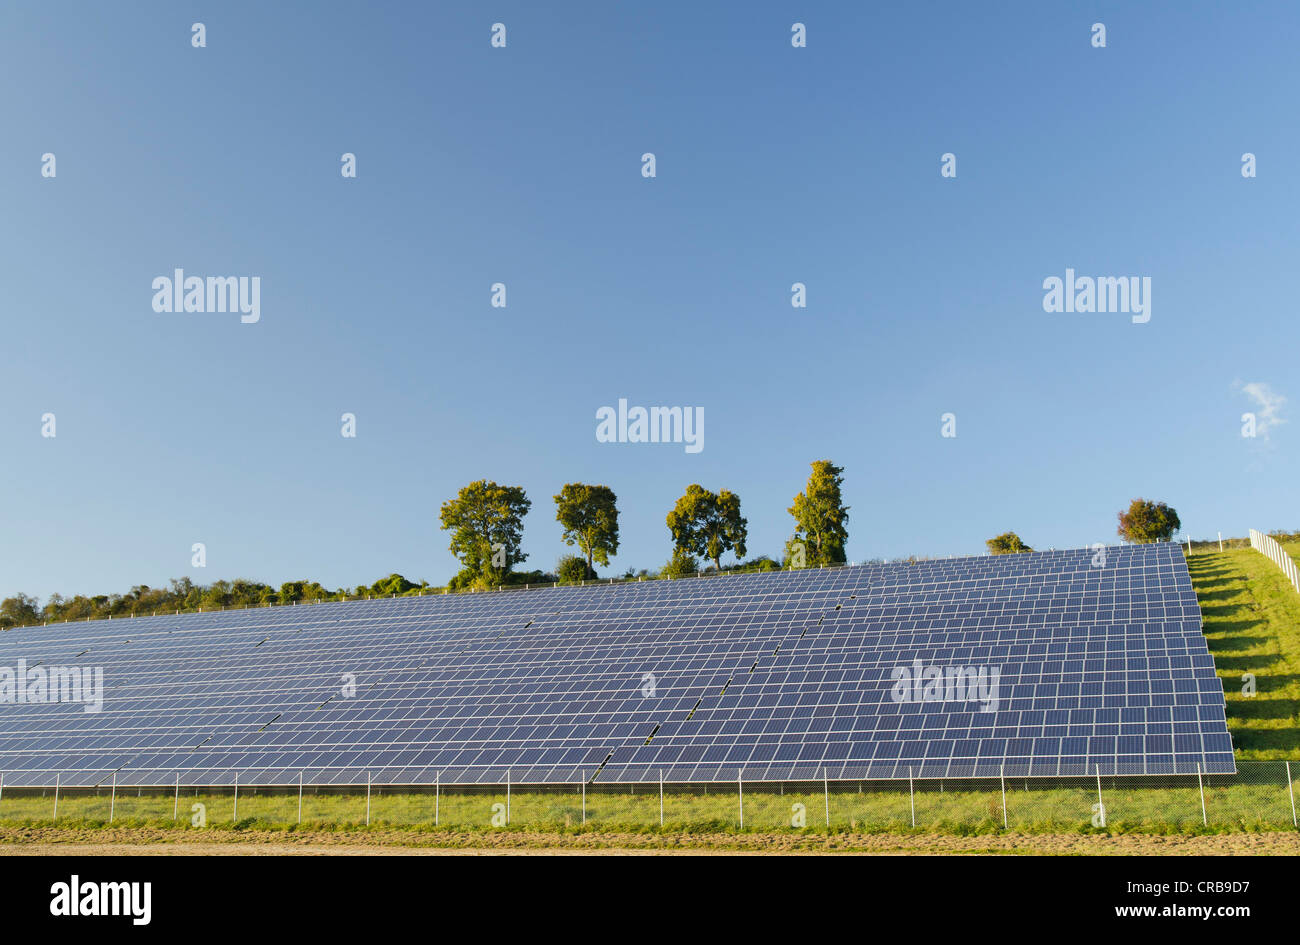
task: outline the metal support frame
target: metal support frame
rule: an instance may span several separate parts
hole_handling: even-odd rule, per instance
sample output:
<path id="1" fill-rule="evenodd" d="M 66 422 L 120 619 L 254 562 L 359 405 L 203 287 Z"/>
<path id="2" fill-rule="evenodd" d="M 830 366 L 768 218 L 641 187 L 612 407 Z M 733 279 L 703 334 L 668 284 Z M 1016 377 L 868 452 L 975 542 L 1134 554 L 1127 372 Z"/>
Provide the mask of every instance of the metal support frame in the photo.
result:
<path id="1" fill-rule="evenodd" d="M 1102 826 L 1106 826 L 1106 815 L 1102 793 L 1099 764 L 1095 766 L 1095 770 L 1098 798 L 1098 806 L 1102 819 Z"/>
<path id="2" fill-rule="evenodd" d="M 1197 769 L 1198 785 L 1203 818 L 1203 825 L 1208 827 L 1208 821 L 1203 783 L 1202 774 L 1202 766 L 1198 761 Z"/>
<path id="3" fill-rule="evenodd" d="M 1005 775 L 1005 766 L 1003 765 L 1000 770 L 1001 795 L 1002 803 L 1003 823 L 1004 829 L 1008 829 L 1008 820 L 1006 800 Z"/>
<path id="4" fill-rule="evenodd" d="M 1287 792 L 1291 797 L 1291 823 L 1292 827 L 1300 827 L 1300 823 L 1296 823 L 1296 792 L 1295 785 L 1291 780 L 1291 762 L 1287 762 Z M 3 779 L 0 779 L 0 786 L 3 786 Z"/>

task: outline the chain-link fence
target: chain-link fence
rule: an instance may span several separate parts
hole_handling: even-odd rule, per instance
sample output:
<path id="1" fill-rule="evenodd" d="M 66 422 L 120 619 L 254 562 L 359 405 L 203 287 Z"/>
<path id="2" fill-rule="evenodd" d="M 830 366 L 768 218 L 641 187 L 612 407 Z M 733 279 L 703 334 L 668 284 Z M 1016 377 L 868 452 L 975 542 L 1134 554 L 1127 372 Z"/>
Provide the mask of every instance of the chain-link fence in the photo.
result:
<path id="1" fill-rule="evenodd" d="M 1088 828 L 1155 832 L 1295 829 L 1300 762 L 1240 762 L 1238 775 L 1166 778 L 1111 777 L 1063 778 L 918 779 L 910 781 L 829 781 L 674 783 L 582 783 L 553 785 L 295 785 L 259 786 L 207 785 L 63 787 L 0 787 L 0 822 L 207 826 L 310 825 L 333 828 L 369 825 L 403 827 L 759 831 L 816 829 L 874 831 L 911 828 L 958 833 L 1003 829 L 1040 832 L 1075 831 Z"/>

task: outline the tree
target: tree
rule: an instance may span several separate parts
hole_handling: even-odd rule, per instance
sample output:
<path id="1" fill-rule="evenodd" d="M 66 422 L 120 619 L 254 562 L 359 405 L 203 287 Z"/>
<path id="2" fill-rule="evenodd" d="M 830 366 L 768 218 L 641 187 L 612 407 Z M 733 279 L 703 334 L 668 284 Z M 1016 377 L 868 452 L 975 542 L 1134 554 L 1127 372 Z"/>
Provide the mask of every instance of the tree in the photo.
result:
<path id="1" fill-rule="evenodd" d="M 560 494 L 554 496 L 557 508 L 557 520 L 563 527 L 563 538 L 566 544 L 578 546 L 586 560 L 587 571 L 594 573 L 594 562 L 608 567 L 609 556 L 617 553 L 619 543 L 617 497 L 608 486 L 571 483 L 563 487 Z"/>
<path id="2" fill-rule="evenodd" d="M 205 611 L 222 609 L 230 604 L 231 588 L 231 582 L 224 580 L 218 580 L 209 585 L 203 593 L 201 606 Z"/>
<path id="3" fill-rule="evenodd" d="M 697 560 L 691 553 L 680 548 L 676 548 L 661 572 L 661 576 L 671 578 L 684 577 L 696 574 L 700 568 Z"/>
<path id="4" fill-rule="evenodd" d="M 401 575 L 394 572 L 388 577 L 375 582 L 370 589 L 370 593 L 375 596 L 382 597 L 401 596 L 418 586 Z"/>
<path id="5" fill-rule="evenodd" d="M 566 555 L 559 560 L 556 570 L 558 583 L 569 585 L 578 584 L 583 581 L 598 577 L 585 559 L 576 555 Z"/>
<path id="6" fill-rule="evenodd" d="M 843 469 L 826 460 L 811 463 L 812 470 L 805 491 L 798 494 L 788 511 L 795 518 L 796 530 L 791 542 L 801 542 L 808 546 L 804 558 L 808 566 L 824 566 L 846 562 L 845 545 L 847 538 L 848 507 L 843 505 L 841 490 Z"/>
<path id="7" fill-rule="evenodd" d="M 747 520 L 740 515 L 740 498 L 725 488 L 715 495 L 697 484 L 691 484 L 666 518 L 676 549 L 689 555 L 701 555 L 713 561 L 715 568 L 720 570 L 720 557 L 730 550 L 739 558 L 744 557 L 747 532 Z"/>
<path id="8" fill-rule="evenodd" d="M 1032 552 L 1032 548 L 1025 544 L 1019 536 L 1012 530 L 985 541 L 989 552 L 994 555 Z"/>
<path id="9" fill-rule="evenodd" d="M 523 561 L 527 556 L 518 550 L 522 537 L 523 519 L 532 505 L 522 487 L 502 486 L 490 481 L 478 480 L 460 489 L 456 498 L 443 503 L 440 514 L 441 528 L 452 533 L 449 549 L 461 562 L 464 569 L 461 576 L 481 586 L 490 586 L 503 583 L 513 564 Z"/>
<path id="10" fill-rule="evenodd" d="M 1163 502 L 1151 502 L 1137 497 L 1131 503 L 1127 511 L 1119 512 L 1117 534 L 1126 541 L 1132 543 L 1147 543 L 1170 540 L 1173 534 L 1182 527 L 1176 511 Z"/>
<path id="11" fill-rule="evenodd" d="M 42 615 L 37 599 L 19 592 L 16 596 L 4 599 L 0 604 L 0 629 L 8 629 L 13 627 L 32 626 L 42 622 Z"/>

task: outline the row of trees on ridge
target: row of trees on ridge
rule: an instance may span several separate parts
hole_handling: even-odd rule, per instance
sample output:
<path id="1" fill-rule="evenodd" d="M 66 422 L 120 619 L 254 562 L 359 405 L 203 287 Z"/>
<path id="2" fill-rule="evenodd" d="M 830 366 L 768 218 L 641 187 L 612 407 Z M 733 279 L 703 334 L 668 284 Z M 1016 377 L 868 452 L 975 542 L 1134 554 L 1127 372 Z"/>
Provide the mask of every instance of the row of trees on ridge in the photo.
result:
<path id="1" fill-rule="evenodd" d="M 1148 543 L 1171 540 L 1173 536 L 1182 526 L 1176 510 L 1162 502 L 1154 502 L 1139 498 L 1134 498 L 1127 509 L 1118 513 L 1118 536 L 1128 543 Z M 1031 548 L 1012 530 L 985 541 L 990 554 L 1006 554 L 1032 552 Z"/>
<path id="2" fill-rule="evenodd" d="M 546 581 L 551 576 L 514 569 L 528 557 L 521 549 L 524 518 L 533 505 L 523 488 L 480 479 L 460 489 L 456 497 L 443 503 L 440 512 L 441 527 L 450 533 L 449 549 L 461 563 L 461 570 L 449 584 L 454 589 Z M 714 571 L 723 570 L 722 558 L 730 553 L 740 560 L 747 554 L 747 519 L 742 515 L 740 496 L 724 488 L 715 493 L 698 484 L 690 484 L 665 519 L 672 542 L 672 555 L 660 573 L 670 577 L 701 571 L 701 561 L 710 562 Z M 757 568 L 806 567 L 844 563 L 849 511 L 842 498 L 843 469 L 828 460 L 814 461 L 806 489 L 796 496 L 789 510 L 795 526 L 780 563 L 763 556 L 750 564 Z M 563 541 L 580 552 L 560 559 L 554 577 L 566 583 L 597 578 L 596 565 L 606 566 L 619 547 L 618 498 L 609 486 L 569 482 L 553 498 Z"/>
<path id="3" fill-rule="evenodd" d="M 157 612 L 211 610 L 426 593 L 529 583 L 576 583 L 597 578 L 596 565 L 606 567 L 619 548 L 618 498 L 609 486 L 569 482 L 553 497 L 564 543 L 580 552 L 561 557 L 554 572 L 516 570 L 527 557 L 521 550 L 523 519 L 532 506 L 523 488 L 486 481 L 471 482 L 440 507 L 441 527 L 450 533 L 449 547 L 462 569 L 443 589 L 393 573 L 370 584 L 330 589 L 310 580 L 289 581 L 278 586 L 242 579 L 198 585 L 188 577 L 173 579 L 167 589 L 138 585 L 125 594 L 65 597 L 54 593 L 45 604 L 23 593 L 0 601 L 0 629 L 59 621 L 123 617 Z M 714 570 L 771 570 L 844 564 L 849 513 L 842 496 L 843 469 L 827 460 L 814 462 L 807 484 L 787 510 L 794 519 L 794 530 L 779 561 L 764 555 L 746 562 L 748 534 L 739 496 L 726 488 L 715 493 L 696 483 L 689 486 L 665 519 L 672 542 L 671 558 L 659 571 L 628 569 L 622 577 L 679 577 L 699 571 L 704 561 Z M 1138 498 L 1119 514 L 1119 537 L 1134 543 L 1169 540 L 1181 526 L 1176 511 L 1165 504 Z M 996 554 L 1027 552 L 1033 550 L 1011 531 L 987 540 L 989 551 Z M 726 567 L 722 559 L 730 553 L 738 563 Z"/>

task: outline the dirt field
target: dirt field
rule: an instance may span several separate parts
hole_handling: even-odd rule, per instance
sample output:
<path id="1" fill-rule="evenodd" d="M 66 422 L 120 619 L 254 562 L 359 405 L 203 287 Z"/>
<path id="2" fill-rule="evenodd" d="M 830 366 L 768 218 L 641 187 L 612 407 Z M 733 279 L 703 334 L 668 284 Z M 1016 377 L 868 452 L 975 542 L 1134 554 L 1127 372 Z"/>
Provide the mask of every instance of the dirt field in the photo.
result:
<path id="1" fill-rule="evenodd" d="M 1300 855 L 1300 832 L 1237 833 L 1206 836 L 1003 834 L 968 837 L 922 834 L 851 834 L 823 836 L 760 834 L 674 834 L 499 832 L 445 833 L 434 836 L 395 831 L 341 833 L 166 830 L 145 828 L 87 829 L 41 827 L 0 829 L 0 855 L 409 855 L 722 854 L 850 854 L 1177 855 Z"/>

